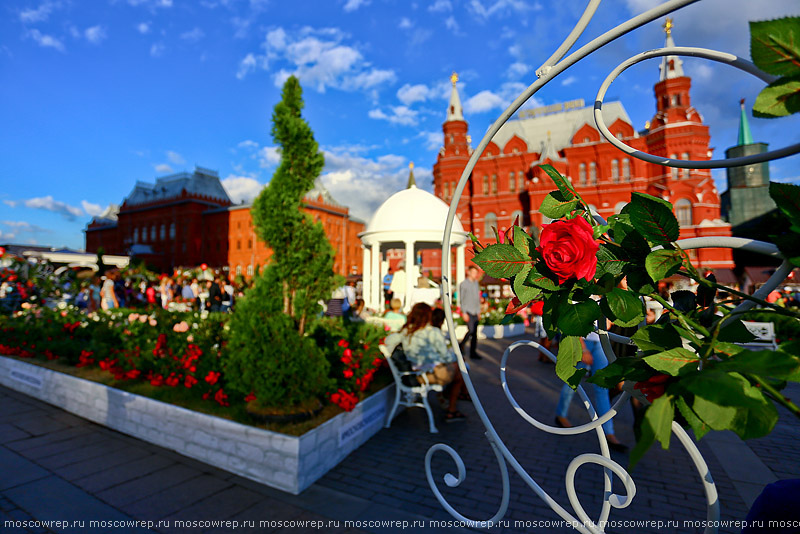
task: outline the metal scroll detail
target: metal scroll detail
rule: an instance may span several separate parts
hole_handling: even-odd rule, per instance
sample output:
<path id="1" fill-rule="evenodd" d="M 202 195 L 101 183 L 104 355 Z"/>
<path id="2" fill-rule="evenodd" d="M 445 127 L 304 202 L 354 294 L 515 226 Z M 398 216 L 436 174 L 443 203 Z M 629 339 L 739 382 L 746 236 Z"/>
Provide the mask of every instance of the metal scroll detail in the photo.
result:
<path id="1" fill-rule="evenodd" d="M 502 357 L 500 368 L 501 383 L 508 400 L 523 420 L 545 432 L 561 435 L 573 435 L 595 431 L 601 454 L 581 454 L 572 460 L 565 473 L 567 494 L 574 515 L 551 497 L 530 475 L 509 450 L 496 431 L 478 397 L 459 347 L 454 344 L 459 366 L 475 408 L 497 459 L 502 481 L 503 493 L 497 512 L 490 518 L 469 518 L 455 509 L 441 493 L 433 476 L 431 466 L 432 457 L 438 452 L 446 453 L 455 463 L 457 475 L 449 473 L 444 476 L 444 483 L 451 488 L 460 485 L 466 476 L 465 462 L 455 450 L 445 444 L 436 444 L 428 450 L 425 460 L 426 477 L 434 494 L 446 511 L 460 521 L 497 521 L 505 515 L 509 504 L 510 490 L 508 466 L 512 468 L 533 491 L 540 498 L 559 516 L 581 533 L 602 534 L 612 508 L 626 508 L 635 499 L 636 487 L 631 475 L 610 457 L 608 444 L 601 427 L 602 423 L 614 417 L 631 394 L 624 392 L 606 414 L 599 418 L 583 388 L 579 386 L 577 391 L 591 418 L 591 422 L 572 428 L 558 428 L 544 424 L 527 413 L 516 401 L 506 380 L 506 368 L 512 352 L 522 346 L 532 346 L 554 360 L 554 355 L 534 341 L 518 341 L 507 348 Z M 613 28 L 564 58 L 588 25 L 601 0 L 590 0 L 583 14 L 569 35 L 556 51 L 536 72 L 538 79 L 519 95 L 493 124 L 472 154 L 455 189 L 448 214 L 442 245 L 442 273 L 450 273 L 450 247 L 452 228 L 460 198 L 480 155 L 504 123 L 531 97 L 547 83 L 568 68 L 608 43 L 641 26 L 699 0 L 669 0 Z M 600 87 L 595 104 L 595 120 L 602 135 L 618 148 L 634 157 L 653 163 L 673 167 L 706 169 L 736 166 L 768 161 L 800 152 L 800 143 L 763 154 L 726 160 L 698 161 L 674 160 L 637 151 L 621 142 L 608 131 L 602 119 L 602 99 L 614 79 L 631 65 L 649 58 L 670 55 L 680 55 L 700 57 L 725 63 L 750 73 L 767 82 L 772 80 L 748 61 L 733 55 L 710 50 L 682 47 L 669 47 L 642 53 L 625 61 L 612 71 Z M 691 437 L 674 421 L 671 430 L 684 447 L 702 479 L 707 503 L 707 533 L 717 532 L 716 522 L 720 515 L 718 495 L 707 465 Z M 603 504 L 597 521 L 590 518 L 579 501 L 574 486 L 576 472 L 586 464 L 597 464 L 603 468 Z M 778 248 L 768 243 L 732 237 L 687 238 L 678 242 L 684 250 L 708 247 L 738 248 L 781 258 Z M 793 268 L 785 260 L 770 279 L 754 295 L 763 298 L 783 281 Z M 615 358 L 608 339 L 628 343 L 630 339 L 599 330 L 602 346 L 611 363 Z M 625 490 L 624 496 L 612 493 L 613 475 L 619 477 Z M 454 338 L 455 330 L 452 312 L 446 305 L 445 312 L 449 334 Z M 446 298 L 452 295 L 449 278 L 443 275 L 442 290 Z M 734 311 L 743 311 L 753 305 L 746 300 Z"/>

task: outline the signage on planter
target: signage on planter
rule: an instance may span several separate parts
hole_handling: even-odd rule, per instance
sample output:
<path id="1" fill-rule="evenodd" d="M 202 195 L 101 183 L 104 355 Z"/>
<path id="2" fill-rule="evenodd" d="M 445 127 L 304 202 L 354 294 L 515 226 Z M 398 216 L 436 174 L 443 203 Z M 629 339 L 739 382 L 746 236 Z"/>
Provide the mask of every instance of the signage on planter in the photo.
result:
<path id="1" fill-rule="evenodd" d="M 30 374 L 14 369 L 10 370 L 10 377 L 16 381 L 20 382 L 37 389 L 41 389 L 43 385 L 43 382 L 41 378 L 34 375 Z"/>
<path id="2" fill-rule="evenodd" d="M 362 413 L 361 417 L 357 418 L 349 424 L 340 428 L 339 431 L 338 444 L 340 447 L 344 444 L 354 439 L 362 434 L 367 429 L 374 424 L 382 423 L 385 418 L 386 412 L 385 402 L 380 404 Z"/>

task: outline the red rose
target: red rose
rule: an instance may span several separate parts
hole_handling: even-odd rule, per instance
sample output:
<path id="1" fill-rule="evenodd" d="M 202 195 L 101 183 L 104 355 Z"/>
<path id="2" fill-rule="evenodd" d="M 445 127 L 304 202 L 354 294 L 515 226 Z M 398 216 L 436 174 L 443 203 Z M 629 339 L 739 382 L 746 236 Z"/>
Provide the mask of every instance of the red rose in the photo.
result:
<path id="1" fill-rule="evenodd" d="M 597 260 L 596 256 L 599 246 L 593 236 L 592 226 L 580 216 L 574 219 L 564 221 L 560 220 L 544 226 L 541 233 L 540 246 L 536 249 L 542 254 L 545 264 L 558 276 L 560 285 L 572 277 L 590 280 L 595 275 Z"/>

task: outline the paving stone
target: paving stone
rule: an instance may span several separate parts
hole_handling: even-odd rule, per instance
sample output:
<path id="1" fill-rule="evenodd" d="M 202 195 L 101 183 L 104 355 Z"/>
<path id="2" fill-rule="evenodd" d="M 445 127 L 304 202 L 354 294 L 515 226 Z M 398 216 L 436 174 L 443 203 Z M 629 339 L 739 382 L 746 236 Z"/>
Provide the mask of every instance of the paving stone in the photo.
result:
<path id="1" fill-rule="evenodd" d="M 180 483 L 198 476 L 200 472 L 179 464 L 172 464 L 162 469 L 96 493 L 99 498 L 117 507 L 122 507 L 160 492 L 164 489 L 176 486 Z"/>
<path id="2" fill-rule="evenodd" d="M 107 454 L 97 457 L 90 458 L 61 467 L 55 468 L 52 470 L 64 479 L 73 480 L 89 476 L 93 474 L 101 473 L 113 467 L 137 460 L 152 453 L 140 447 L 127 445 L 123 448 L 116 449 L 113 454 Z"/>
<path id="3" fill-rule="evenodd" d="M 0 443 L 5 443 L 25 439 L 30 437 L 30 434 L 23 430 L 9 423 L 0 423 Z M 5 405 L 3 409 L 6 409 Z"/>
<path id="4" fill-rule="evenodd" d="M 160 519 L 174 514 L 183 509 L 188 507 L 209 496 L 218 493 L 231 485 L 226 481 L 211 475 L 204 474 L 187 481 L 170 487 L 162 491 L 123 507 L 126 512 L 136 517 L 151 519 Z M 218 513 L 215 509 L 215 516 L 219 517 Z"/>
<path id="5" fill-rule="evenodd" d="M 74 480 L 75 484 L 91 492 L 98 492 L 132 480 L 134 480 L 172 464 L 170 460 L 161 456 L 151 454 L 149 456 L 120 465 L 101 472 Z"/>

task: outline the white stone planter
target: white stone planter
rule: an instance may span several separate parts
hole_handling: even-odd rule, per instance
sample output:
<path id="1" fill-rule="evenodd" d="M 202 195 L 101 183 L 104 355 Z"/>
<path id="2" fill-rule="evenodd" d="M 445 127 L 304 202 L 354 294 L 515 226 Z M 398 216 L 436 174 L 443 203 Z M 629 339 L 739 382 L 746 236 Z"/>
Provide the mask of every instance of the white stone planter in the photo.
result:
<path id="1" fill-rule="evenodd" d="M 519 336 L 525 334 L 525 326 L 522 322 L 505 325 L 478 325 L 478 339 L 486 339 L 488 338 L 496 339 Z M 467 334 L 467 325 L 457 325 L 455 329 L 456 337 L 459 341 Z"/>
<path id="2" fill-rule="evenodd" d="M 391 385 L 359 403 L 352 412 L 342 413 L 299 437 L 276 433 L 193 411 L 9 358 L 0 356 L 0 384 L 51 404 L 91 421 L 275 488 L 295 494 L 299 494 L 382 428 L 394 387 Z"/>

